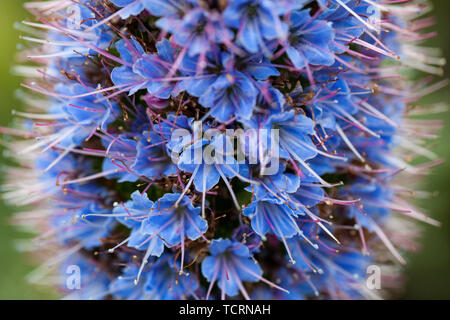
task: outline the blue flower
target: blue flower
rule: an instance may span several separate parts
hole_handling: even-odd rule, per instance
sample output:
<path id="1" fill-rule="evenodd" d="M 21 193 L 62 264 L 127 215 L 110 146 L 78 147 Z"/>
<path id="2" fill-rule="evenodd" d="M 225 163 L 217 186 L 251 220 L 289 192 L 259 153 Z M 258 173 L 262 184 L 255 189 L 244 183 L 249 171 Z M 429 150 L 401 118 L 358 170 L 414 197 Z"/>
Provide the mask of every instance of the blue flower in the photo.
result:
<path id="1" fill-rule="evenodd" d="M 260 174 L 274 175 L 278 172 L 280 159 L 286 159 L 292 161 L 298 162 L 302 168 L 306 168 L 307 171 L 316 175 L 306 161 L 315 157 L 320 152 L 313 142 L 311 135 L 315 134 L 315 124 L 313 120 L 301 114 L 296 115 L 294 110 L 277 112 L 268 115 L 263 113 L 257 115 L 250 120 L 241 121 L 249 132 L 256 132 L 259 134 L 246 134 L 241 137 L 241 143 L 244 148 L 243 153 L 247 154 L 252 163 L 258 163 Z"/>
<path id="2" fill-rule="evenodd" d="M 157 235 L 164 240 L 165 244 L 169 247 L 181 244 L 184 246 L 185 239 L 195 240 L 203 236 L 208 228 L 207 221 L 200 216 L 200 208 L 194 207 L 188 197 L 182 197 L 178 206 L 177 202 L 180 198 L 180 194 L 174 193 L 168 193 L 154 203 L 151 209 L 151 216 L 143 221 L 142 229 L 146 234 Z"/>
<path id="3" fill-rule="evenodd" d="M 185 300 L 197 296 L 196 292 L 199 286 L 198 281 L 193 274 L 179 274 L 180 264 L 174 260 L 177 258 L 173 255 L 165 254 L 154 264 L 151 266 L 150 270 L 146 273 L 145 292 L 151 293 L 155 299 L 162 300 Z"/>
<path id="4" fill-rule="evenodd" d="M 251 87 L 257 87 L 256 82 L 250 83 L 252 77 L 257 80 L 266 80 L 270 77 L 280 75 L 279 71 L 271 65 L 262 55 L 258 54 L 243 58 L 236 57 L 223 51 L 219 57 L 212 52 L 208 52 L 205 57 L 198 55 L 194 57 L 185 56 L 182 62 L 181 71 L 186 78 L 179 83 L 180 88 L 187 91 L 191 95 L 205 99 L 206 103 L 213 103 L 208 95 L 213 95 L 215 91 L 221 94 L 217 89 L 212 90 L 211 87 L 215 85 L 220 79 L 231 82 L 235 81 L 233 77 L 242 77 L 242 83 L 236 83 L 237 87 L 241 84 L 242 88 L 235 89 L 236 93 L 232 92 L 227 93 L 227 96 L 223 97 L 221 102 L 222 104 L 229 103 L 233 104 L 233 100 L 225 102 L 224 98 L 233 98 L 232 94 L 239 94 L 239 89 L 246 90 Z M 223 86 L 229 87 L 233 85 L 226 82 L 219 85 L 218 90 L 223 91 Z M 249 97 L 249 101 L 253 101 L 253 97 Z M 261 83 L 261 87 L 265 86 Z M 208 105 L 203 106 L 208 107 Z"/>
<path id="5" fill-rule="evenodd" d="M 213 45 L 223 43 L 233 38 L 233 34 L 220 23 L 218 14 L 215 12 L 211 12 L 198 7 L 187 12 L 181 20 L 170 18 L 163 18 L 157 21 L 157 26 L 164 30 L 171 32 L 174 36 L 175 42 L 179 45 L 187 48 L 189 56 L 194 56 L 198 54 L 204 54 L 210 51 Z"/>
<path id="6" fill-rule="evenodd" d="M 129 91 L 130 96 L 135 93 L 139 90 L 145 87 L 145 82 L 143 81 L 141 76 L 133 71 L 133 67 L 134 63 L 142 57 L 146 53 L 142 47 L 136 40 L 132 39 L 127 41 L 123 39 L 115 44 L 118 51 L 122 60 L 128 64 L 123 66 L 114 68 L 111 74 L 111 79 L 115 86 L 120 86 L 121 89 Z"/>
<path id="7" fill-rule="evenodd" d="M 38 180 L 44 187 L 44 194 L 50 196 L 61 191 L 61 187 L 60 182 L 75 174 L 81 170 L 88 173 L 93 163 L 89 162 L 85 162 L 69 153 L 61 159 L 61 153 L 55 150 L 50 149 L 50 150 L 40 155 L 35 159 L 34 164 L 36 169 L 43 172 Z M 33 194 L 28 194 L 29 198 L 34 199 Z M 61 172 L 65 172 L 66 174 L 62 176 Z"/>
<path id="8" fill-rule="evenodd" d="M 194 4 L 197 0 L 172 0 L 168 1 L 162 0 L 110 0 L 116 6 L 122 8 L 118 13 L 122 19 L 126 19 L 131 16 L 135 16 L 140 14 L 144 9 L 148 10 L 152 15 L 165 17 L 177 15 L 185 9 L 189 7 L 184 8 L 183 6 L 190 3 Z"/>
<path id="9" fill-rule="evenodd" d="M 367 229 L 372 231 L 374 230 L 374 226 L 373 222 L 382 223 L 384 219 L 388 218 L 391 212 L 391 202 L 394 195 L 393 190 L 381 185 L 376 184 L 365 180 L 356 181 L 347 188 L 342 190 L 342 196 L 351 195 L 352 198 L 360 199 L 359 203 L 349 207 L 348 213 L 349 217 L 357 219 L 357 223 Z"/>
<path id="10" fill-rule="evenodd" d="M 183 58 L 180 71 L 186 79 L 181 80 L 179 84 L 181 88 L 191 95 L 198 97 L 202 96 L 207 90 L 217 79 L 223 71 L 222 57 L 218 57 L 211 52 L 207 52 L 205 56 L 203 57 L 199 55 L 193 56 L 187 55 Z"/>
<path id="11" fill-rule="evenodd" d="M 324 190 L 320 186 L 316 184 L 317 180 L 313 177 L 309 176 L 305 176 L 305 177 L 301 179 L 301 188 L 299 188 L 294 192 L 289 195 L 289 199 L 295 203 L 299 205 L 309 207 L 313 207 L 318 204 L 324 201 L 325 194 Z"/>
<path id="12" fill-rule="evenodd" d="M 136 62 L 133 68 L 134 72 L 146 80 L 145 85 L 149 93 L 159 98 L 166 99 L 172 95 L 176 96 L 178 94 L 177 87 L 177 83 L 167 78 L 174 60 L 174 50 L 171 45 L 166 39 L 161 41 L 156 44 L 158 55 L 153 54 L 149 55 L 144 53 L 143 57 Z"/>
<path id="13" fill-rule="evenodd" d="M 130 17 L 131 16 L 135 16 L 140 14 L 144 9 L 143 1 L 141 0 L 111 0 L 111 1 L 114 5 L 123 9 L 119 11 L 119 14 L 122 19 L 126 19 Z"/>
<path id="14" fill-rule="evenodd" d="M 265 58 L 262 54 L 254 54 L 244 59 L 240 59 L 233 57 L 227 57 L 224 61 L 224 65 L 229 65 L 232 63 L 231 59 L 234 58 L 235 62 L 233 63 L 239 66 L 245 66 L 241 68 L 244 73 L 247 73 L 257 80 L 265 80 L 273 76 L 279 76 L 280 72 L 276 68 L 271 65 L 270 61 Z"/>
<path id="15" fill-rule="evenodd" d="M 57 59 L 51 60 L 49 64 L 59 74 L 61 63 L 68 67 L 66 71 L 70 72 L 72 61 L 80 61 L 80 56 L 84 56 L 88 54 L 97 54 L 97 50 L 105 50 L 110 46 L 113 36 L 111 29 L 103 25 L 98 28 L 92 29 L 95 24 L 96 18 L 96 14 L 89 6 L 84 4 L 80 0 L 80 3 L 73 3 L 71 7 L 59 17 L 60 23 L 57 28 L 51 28 L 48 36 L 49 44 L 46 44 L 46 50 L 51 56 L 54 55 Z M 76 71 L 82 71 L 81 67 Z M 87 45 L 82 42 L 86 41 Z"/>
<path id="16" fill-rule="evenodd" d="M 251 227 L 246 224 L 243 224 L 233 230 L 232 240 L 236 242 L 245 242 L 246 246 L 251 254 L 253 254 L 261 252 L 262 247 L 263 243 L 261 237 L 256 234 L 251 228 Z"/>
<path id="17" fill-rule="evenodd" d="M 334 33 L 332 27 L 325 21 L 316 19 L 312 19 L 307 11 L 296 11 L 291 14 L 290 20 L 288 44 L 286 51 L 289 58 L 296 68 L 301 69 L 310 64 L 315 65 L 322 65 L 329 66 L 334 63 L 334 57 L 330 47 L 334 38 Z"/>
<path id="18" fill-rule="evenodd" d="M 286 172 L 286 164 L 279 164 L 279 166 L 274 174 L 268 174 L 272 172 L 264 171 L 265 175 L 261 175 L 259 170 L 252 170 L 251 175 L 251 181 L 256 182 L 245 189 L 253 194 L 257 199 L 277 198 L 286 199 L 286 193 L 293 193 L 297 191 L 300 186 L 300 178 L 298 175 Z"/>
<path id="19" fill-rule="evenodd" d="M 208 191 L 218 184 L 220 179 L 233 178 L 239 170 L 237 163 L 233 156 L 234 154 L 230 137 L 221 134 L 211 137 L 211 140 L 203 139 L 196 141 L 184 149 L 177 165 L 182 171 L 193 173 L 192 179 L 197 191 L 204 192 Z"/>
<path id="20" fill-rule="evenodd" d="M 281 291 L 274 291 L 270 292 L 271 299 L 284 300 L 303 300 L 312 299 L 317 297 L 319 293 L 316 287 L 312 281 L 309 281 L 311 275 L 300 272 L 296 269 L 290 266 L 280 268 L 276 275 L 276 279 L 280 281 L 280 286 L 290 289 L 288 293 Z"/>
<path id="21" fill-rule="evenodd" d="M 331 299 L 372 299 L 380 298 L 367 290 L 367 268 L 372 260 L 368 257 L 358 252 L 349 251 L 326 258 L 323 252 L 317 256 L 321 267 L 322 273 L 314 273 L 311 276 L 319 292 L 325 292 Z M 329 285 L 330 281 L 336 285 Z"/>
<path id="22" fill-rule="evenodd" d="M 154 295 L 144 290 L 144 285 L 147 274 L 142 275 L 143 280 L 136 285 L 134 282 L 139 272 L 139 268 L 133 265 L 123 268 L 121 275 L 112 280 L 109 286 L 109 292 L 111 292 L 116 299 L 133 300 L 148 300 L 154 298 Z"/>
<path id="23" fill-rule="evenodd" d="M 314 118 L 323 128 L 328 129 L 336 130 L 336 121 L 344 119 L 343 124 L 348 123 L 348 120 L 357 124 L 361 123 L 352 116 L 357 112 L 357 108 L 351 99 L 351 91 L 347 82 L 342 77 L 334 77 L 324 85 L 317 85 L 322 89 L 318 89 L 317 93 L 312 102 L 309 102 L 313 109 L 312 112 Z M 316 74 L 316 79 L 321 82 L 326 76 L 320 72 Z M 330 79 L 328 75 L 325 78 Z"/>
<path id="24" fill-rule="evenodd" d="M 145 250 L 145 256 L 138 277 L 140 276 L 144 267 L 147 263 L 150 256 L 154 256 L 158 257 L 164 252 L 164 243 L 157 234 L 153 234 L 146 232 L 143 228 L 144 221 L 153 215 L 151 208 L 152 208 L 154 203 L 148 199 L 147 193 L 141 193 L 136 191 L 131 194 L 131 200 L 124 203 L 117 204 L 113 211 L 113 217 L 117 219 L 122 224 L 131 229 L 130 235 L 114 247 L 109 249 L 111 253 L 121 246 L 125 244 L 131 247 L 141 250 Z"/>
<path id="25" fill-rule="evenodd" d="M 293 256 L 288 244 L 287 239 L 295 237 L 299 237 L 305 240 L 310 244 L 312 248 L 318 249 L 318 245 L 313 243 L 299 226 L 297 222 L 297 216 L 305 214 L 301 207 L 295 208 L 296 207 L 290 208 L 284 201 L 279 199 L 268 198 L 253 201 L 249 206 L 244 209 L 243 214 L 250 218 L 252 229 L 265 240 L 268 233 L 275 235 L 283 244 L 289 257 L 289 261 L 292 263 L 296 262 L 295 257 Z"/>
<path id="26" fill-rule="evenodd" d="M 146 219 L 151 215 L 151 209 L 154 203 L 148 199 L 148 195 L 145 193 L 141 193 L 137 190 L 131 194 L 131 200 L 127 201 L 122 204 L 117 204 L 113 211 L 113 216 L 122 224 L 133 230 L 140 229 L 142 222 Z"/>
<path id="27" fill-rule="evenodd" d="M 244 74 L 236 71 L 220 75 L 217 79 L 200 98 L 199 101 L 204 107 L 210 109 L 209 114 L 221 122 L 225 122 L 235 115 L 239 118 L 244 119 L 250 119 L 255 105 L 258 92 L 250 78 Z"/>
<path id="28" fill-rule="evenodd" d="M 99 128 L 106 132 L 107 126 L 115 120 L 120 114 L 120 110 L 116 103 L 105 99 L 99 94 L 95 94 L 95 89 L 85 87 L 80 84 L 74 84 L 69 86 L 61 84 L 56 87 L 57 92 L 66 94 L 72 98 L 56 101 L 53 106 L 51 112 L 54 116 L 61 123 L 60 129 L 53 139 L 49 140 L 49 146 L 58 145 L 65 148 L 72 148 L 83 143 L 85 139 L 93 135 Z"/>
<path id="29" fill-rule="evenodd" d="M 290 257 L 290 260 L 293 261 L 290 250 L 286 242 L 286 239 L 294 237 L 295 235 L 299 235 L 303 236 L 303 232 L 297 224 L 296 219 L 298 215 L 303 215 L 304 213 L 299 210 L 294 210 L 288 207 L 288 205 L 277 199 L 268 198 L 254 201 L 242 211 L 244 215 L 250 218 L 252 229 L 265 240 L 268 233 L 276 235 L 283 243 Z"/>
<path id="30" fill-rule="evenodd" d="M 265 87 L 265 84 L 261 84 L 262 89 L 259 94 L 257 100 L 256 107 L 256 111 L 264 112 L 269 111 L 275 113 L 279 113 L 284 111 L 285 103 L 286 105 L 286 100 L 283 94 L 277 89 L 270 86 Z M 265 94 L 262 93 L 263 90 L 267 90 Z"/>
<path id="31" fill-rule="evenodd" d="M 168 177 L 176 174 L 176 165 L 175 165 L 164 147 L 168 141 L 159 133 L 144 131 L 139 137 L 138 141 L 137 152 L 135 160 L 132 166 L 132 170 L 139 175 L 154 179 L 156 179 L 164 176 Z"/>
<path id="32" fill-rule="evenodd" d="M 279 6 L 275 1 L 267 0 L 233 0 L 229 2 L 227 7 L 223 14 L 225 22 L 228 26 L 238 30 L 238 34 L 237 38 L 240 45 L 242 45 L 245 49 L 251 53 L 255 53 L 262 49 L 268 51 L 264 40 L 283 39 L 287 36 L 287 25 L 280 20 L 279 15 L 283 14 L 283 6 Z"/>
<path id="33" fill-rule="evenodd" d="M 307 117 L 302 115 L 296 115 L 294 111 L 292 110 L 281 113 L 274 114 L 270 116 L 265 125 L 266 127 L 279 130 L 280 152 L 280 156 L 287 159 L 293 158 L 293 159 L 302 163 L 306 160 L 314 158 L 317 154 L 317 149 L 313 142 L 310 135 L 314 135 L 314 128 L 315 126 L 314 121 Z"/>
<path id="34" fill-rule="evenodd" d="M 334 7 L 332 6 L 323 12 L 318 18 L 324 20 L 331 22 L 335 33 L 335 37 L 331 47 L 333 52 L 342 53 L 348 49 L 349 43 L 351 40 L 359 38 L 363 34 L 365 29 L 363 24 L 345 8 L 337 3 L 336 2 Z M 370 11 L 376 11 L 374 10 L 370 10 L 371 6 L 365 3 L 360 3 L 356 0 L 348 0 L 344 1 L 349 8 L 362 19 L 368 16 Z"/>
<path id="35" fill-rule="evenodd" d="M 135 162 L 136 154 L 137 142 L 133 139 L 123 136 L 106 136 L 101 140 L 106 149 L 105 154 L 106 156 L 103 162 L 102 168 L 103 172 L 114 172 L 106 176 L 108 179 L 118 179 L 119 182 L 136 182 L 140 176 L 132 173 L 128 168 Z"/>
<path id="36" fill-rule="evenodd" d="M 144 54 L 134 63 L 132 68 L 125 66 L 115 68 L 111 76 L 115 85 L 130 88 L 130 96 L 142 88 L 146 88 L 150 94 L 162 99 L 167 99 L 172 95 L 176 96 L 179 92 L 178 91 L 177 81 L 172 80 L 168 75 L 175 58 L 174 57 L 175 53 L 169 41 L 163 40 L 156 44 L 158 54 Z M 136 42 L 132 43 L 139 54 L 142 50 Z M 130 55 L 128 52 L 123 59 L 130 59 Z M 126 44 L 122 43 L 118 45 L 124 49 Z"/>
<path id="37" fill-rule="evenodd" d="M 98 197 L 94 196 L 92 192 L 97 192 L 101 189 L 96 185 L 84 185 L 81 187 L 76 186 L 67 187 L 60 197 L 61 203 L 57 209 L 61 212 L 70 212 L 69 216 L 61 214 L 52 216 L 50 220 L 53 227 L 55 228 L 58 241 L 63 244 L 69 244 L 75 242 L 81 243 L 85 248 L 90 249 L 102 245 L 101 239 L 107 237 L 115 225 L 114 220 L 108 217 L 111 213 L 109 209 L 104 207 L 101 203 L 98 202 Z M 104 197 L 106 196 L 100 193 L 98 194 Z"/>
<path id="38" fill-rule="evenodd" d="M 180 14 L 189 8 L 188 5 L 195 4 L 198 0 L 172 0 L 168 1 L 166 0 L 141 0 L 146 10 L 147 10 L 153 15 L 161 17 L 168 17 Z"/>
<path id="39" fill-rule="evenodd" d="M 212 287 L 217 280 L 219 288 L 222 290 L 222 299 L 224 295 L 233 296 L 237 295 L 240 291 L 244 297 L 249 297 L 243 284 L 244 281 L 251 282 L 256 282 L 261 279 L 262 271 L 258 264 L 252 260 L 252 256 L 247 248 L 244 244 L 237 242 L 233 242 L 228 239 L 214 239 L 209 247 L 211 255 L 205 258 L 201 265 L 202 274 L 210 283 L 210 289 L 208 290 L 207 299 Z"/>

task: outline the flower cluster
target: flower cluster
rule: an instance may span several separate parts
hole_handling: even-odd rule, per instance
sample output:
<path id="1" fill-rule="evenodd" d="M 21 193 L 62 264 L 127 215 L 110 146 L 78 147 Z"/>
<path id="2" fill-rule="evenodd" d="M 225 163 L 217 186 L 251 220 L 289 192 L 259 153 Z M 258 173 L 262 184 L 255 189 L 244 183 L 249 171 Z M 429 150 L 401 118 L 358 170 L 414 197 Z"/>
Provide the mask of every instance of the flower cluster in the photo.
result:
<path id="1" fill-rule="evenodd" d="M 30 206 L 30 211 L 17 215 L 16 222 L 40 232 L 34 243 L 52 256 L 29 278 L 42 282 L 58 273 L 62 290 L 69 298 L 92 299 L 307 299 L 377 298 L 384 295 L 366 285 L 367 266 L 382 265 L 390 275 L 398 263 L 404 264 L 403 252 L 414 245 L 415 230 L 406 219 L 415 219 L 438 225 L 406 200 L 410 194 L 428 196 L 401 186 L 440 162 L 423 144 L 426 139 L 436 135 L 437 122 L 411 119 L 406 116 L 423 112 L 417 100 L 446 84 L 427 78 L 415 83 L 408 80 L 403 70 L 408 67 L 439 75 L 443 61 L 417 45 L 432 34 L 421 32 L 433 22 L 420 16 L 427 8 L 423 1 L 335 0 L 59 0 L 34 2 L 25 5 L 39 22 L 25 21 L 21 29 L 27 34 L 25 54 L 31 63 L 15 68 L 28 78 L 19 94 L 29 107 L 26 112 L 14 111 L 21 120 L 15 129 L 1 129 L 15 138 L 7 143 L 19 166 L 8 168 L 9 178 L 4 196 L 14 204 Z M 76 266 L 82 275 L 79 291 L 67 286 L 67 269 Z M 415 167 L 410 162 L 417 155 L 431 160 Z M 59 265 L 58 271 L 48 267 Z"/>

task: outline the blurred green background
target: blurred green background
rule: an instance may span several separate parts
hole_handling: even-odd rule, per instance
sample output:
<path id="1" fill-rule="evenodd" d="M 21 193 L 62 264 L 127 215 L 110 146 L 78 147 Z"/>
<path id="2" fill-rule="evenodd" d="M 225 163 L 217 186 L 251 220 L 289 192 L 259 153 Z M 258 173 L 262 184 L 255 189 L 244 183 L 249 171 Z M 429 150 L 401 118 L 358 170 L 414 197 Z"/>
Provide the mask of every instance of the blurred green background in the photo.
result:
<path id="1" fill-rule="evenodd" d="M 423 248 L 420 252 L 409 257 L 409 263 L 406 269 L 407 283 L 403 298 L 414 299 L 450 299 L 450 253 L 449 249 L 450 239 L 450 187 L 449 183 L 450 173 L 450 161 L 449 161 L 434 170 L 434 174 L 428 177 L 424 182 L 424 188 L 433 191 L 440 191 L 438 196 L 420 204 L 433 216 L 444 224 L 440 229 L 423 225 Z M 18 253 L 14 248 L 14 242 L 27 236 L 10 226 L 8 220 L 12 210 L 0 202 L 0 299 L 45 299 L 56 298 L 55 294 L 45 289 L 27 284 L 23 277 L 34 268 L 26 255 Z M 10 70 L 14 60 L 19 34 L 13 27 L 14 22 L 23 20 L 28 15 L 22 8 L 23 0 L 0 0 L 0 39 L 2 39 L 2 47 L 0 51 L 0 126 L 7 126 L 11 121 L 11 109 L 19 107 L 19 102 L 14 99 L 13 92 L 19 87 L 20 79 L 10 75 Z M 438 26 L 439 36 L 430 41 L 431 45 L 442 48 L 448 61 L 450 56 L 449 22 L 450 0 L 433 0 Z M 445 119 L 446 126 L 439 141 L 435 143 L 434 151 L 444 158 L 450 160 L 450 149 L 449 145 L 450 133 L 450 111 L 437 117 Z M 450 88 L 446 88 L 427 98 L 425 102 L 449 101 L 450 95 Z M 450 66 L 446 66 L 446 78 L 449 74 Z"/>

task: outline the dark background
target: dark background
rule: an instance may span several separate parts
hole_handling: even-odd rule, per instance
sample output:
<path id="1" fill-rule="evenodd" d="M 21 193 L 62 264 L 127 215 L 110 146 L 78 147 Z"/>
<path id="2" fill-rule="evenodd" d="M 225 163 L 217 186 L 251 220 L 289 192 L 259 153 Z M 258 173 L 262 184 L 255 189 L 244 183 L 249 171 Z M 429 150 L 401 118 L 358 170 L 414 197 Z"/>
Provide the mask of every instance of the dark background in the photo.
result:
<path id="1" fill-rule="evenodd" d="M 433 174 L 427 177 L 423 184 L 423 189 L 440 192 L 438 196 L 420 203 L 432 217 L 441 221 L 443 225 L 440 229 L 423 225 L 423 234 L 422 239 L 423 249 L 418 253 L 409 255 L 406 270 L 407 282 L 403 298 L 416 299 L 450 299 L 450 253 L 449 249 L 450 237 L 450 217 L 449 213 L 450 203 L 450 188 L 449 184 L 450 170 L 449 160 L 446 163 L 435 169 Z M 29 284 L 24 279 L 25 275 L 34 268 L 26 254 L 18 253 L 15 248 L 17 241 L 27 236 L 10 226 L 8 220 L 13 210 L 0 202 L 0 299 L 48 299 L 58 297 L 48 288 L 37 287 Z M 15 22 L 19 22 L 28 16 L 22 8 L 23 0 L 0 0 L 0 38 L 1 42 L 0 59 L 0 126 L 7 126 L 11 121 L 11 110 L 19 107 L 20 103 L 14 99 L 13 91 L 19 87 L 20 79 L 10 75 L 10 70 L 15 61 L 16 45 L 20 42 L 18 38 L 20 33 L 12 27 Z M 448 61 L 450 43 L 449 38 L 450 0 L 433 0 L 437 22 L 438 37 L 430 41 L 430 45 L 442 48 Z M 439 140 L 432 144 L 435 152 L 444 158 L 450 159 L 450 112 L 436 116 L 445 121 L 446 125 Z M 426 102 L 448 101 L 450 97 L 450 89 L 446 88 L 426 98 Z M 448 65 L 446 71 L 446 78 L 450 74 Z"/>

